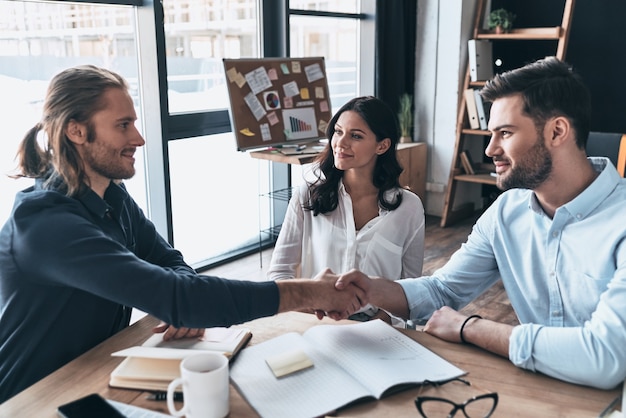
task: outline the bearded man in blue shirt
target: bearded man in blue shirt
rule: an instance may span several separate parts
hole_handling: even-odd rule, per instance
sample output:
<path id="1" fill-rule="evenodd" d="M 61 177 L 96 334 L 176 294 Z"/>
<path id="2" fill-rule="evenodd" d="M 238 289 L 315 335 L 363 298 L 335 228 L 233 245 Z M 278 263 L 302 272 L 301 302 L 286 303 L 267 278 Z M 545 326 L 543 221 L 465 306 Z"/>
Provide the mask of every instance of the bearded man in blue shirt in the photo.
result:
<path id="1" fill-rule="evenodd" d="M 587 157 L 585 149 L 590 127 L 590 96 L 580 77 L 567 64 L 550 57 L 497 76 L 486 84 L 480 94 L 492 104 L 488 126 L 492 136 L 485 152 L 495 163 L 498 187 L 505 190 L 477 221 L 468 239 L 443 267 L 428 277 L 395 281 L 372 279 L 355 270 L 340 277 L 337 288 L 354 282 L 368 292 L 371 303 L 403 318 L 426 322 L 424 331 L 448 341 L 471 343 L 508 358 L 519 367 L 538 372 L 566 381 L 606 389 L 613 388 L 626 379 L 626 224 L 623 220 L 626 207 L 626 182 L 607 158 Z M 521 325 L 513 326 L 474 316 L 466 317 L 457 311 L 495 283 L 500 278 Z"/>
<path id="2" fill-rule="evenodd" d="M 347 317 L 367 303 L 362 291 L 354 286 L 349 292 L 336 291 L 333 280 L 304 280 L 254 283 L 198 275 L 160 235 L 119 181 L 134 176 L 134 153 L 146 143 L 134 124 L 137 118 L 126 80 L 113 72 L 92 66 L 82 66 L 65 70 L 52 79 L 45 100 L 42 120 L 26 134 L 18 152 L 20 175 L 36 179 L 35 186 L 18 193 L 11 216 L 0 232 L 0 403 L 96 345 L 128 325 L 132 306 L 164 321 L 154 332 L 164 332 L 165 339 L 200 335 L 206 327 L 231 325 L 289 310 L 323 310 Z M 46 133 L 46 145 L 42 148 L 37 141 L 39 132 Z"/>

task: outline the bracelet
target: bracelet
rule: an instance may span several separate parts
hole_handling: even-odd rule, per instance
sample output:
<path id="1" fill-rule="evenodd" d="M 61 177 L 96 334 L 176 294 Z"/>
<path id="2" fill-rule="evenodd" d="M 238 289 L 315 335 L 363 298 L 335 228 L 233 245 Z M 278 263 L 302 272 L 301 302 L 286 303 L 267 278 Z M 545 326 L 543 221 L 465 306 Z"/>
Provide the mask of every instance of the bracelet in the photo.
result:
<path id="1" fill-rule="evenodd" d="M 464 328 L 468 322 L 472 319 L 476 318 L 477 319 L 484 319 L 479 315 L 474 314 L 476 315 L 471 315 L 465 319 L 465 320 L 461 326 L 460 331 L 460 339 L 463 343 L 467 343 L 463 335 L 463 332 Z"/>

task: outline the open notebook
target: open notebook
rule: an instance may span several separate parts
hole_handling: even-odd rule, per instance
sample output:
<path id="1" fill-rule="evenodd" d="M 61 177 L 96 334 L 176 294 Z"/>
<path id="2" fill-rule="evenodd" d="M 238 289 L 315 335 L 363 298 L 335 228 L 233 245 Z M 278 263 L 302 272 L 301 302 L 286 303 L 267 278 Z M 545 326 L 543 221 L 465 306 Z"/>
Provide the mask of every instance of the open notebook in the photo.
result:
<path id="1" fill-rule="evenodd" d="M 464 371 L 453 365 L 386 323 L 379 320 L 375 320 L 356 324 L 342 325 L 320 325 L 312 327 L 302 334 L 287 333 L 243 350 L 231 367 L 230 378 L 242 395 L 262 417 L 291 418 L 321 416 L 359 399 L 366 398 L 378 399 L 393 392 L 426 381 L 442 381 L 465 375 Z M 276 360 L 280 356 L 284 361 L 277 373 Z"/>

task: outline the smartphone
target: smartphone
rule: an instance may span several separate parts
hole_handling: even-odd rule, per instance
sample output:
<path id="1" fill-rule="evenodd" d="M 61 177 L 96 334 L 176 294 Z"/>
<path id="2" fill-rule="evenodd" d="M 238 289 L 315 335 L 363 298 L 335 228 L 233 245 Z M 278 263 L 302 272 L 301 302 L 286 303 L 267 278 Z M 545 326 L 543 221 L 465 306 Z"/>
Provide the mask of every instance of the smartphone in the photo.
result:
<path id="1" fill-rule="evenodd" d="M 96 393 L 94 393 L 58 407 L 58 413 L 60 417 L 67 418 L 125 418 L 125 416 L 114 407 L 106 401 L 103 397 Z"/>

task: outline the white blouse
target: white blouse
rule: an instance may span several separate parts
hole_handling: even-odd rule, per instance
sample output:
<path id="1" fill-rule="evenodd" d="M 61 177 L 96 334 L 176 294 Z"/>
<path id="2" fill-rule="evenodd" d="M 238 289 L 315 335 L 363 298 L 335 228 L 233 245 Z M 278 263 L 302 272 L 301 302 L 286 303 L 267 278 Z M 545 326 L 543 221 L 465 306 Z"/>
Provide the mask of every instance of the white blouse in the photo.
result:
<path id="1" fill-rule="evenodd" d="M 355 267 L 367 275 L 379 276 L 392 280 L 421 276 L 424 253 L 424 237 L 425 223 L 423 206 L 418 196 L 404 188 L 387 191 L 388 199 L 398 192 L 403 194 L 402 203 L 396 210 L 390 211 L 380 208 L 378 216 L 370 221 L 360 230 L 356 232 L 351 198 L 341 181 L 339 188 L 339 198 L 338 207 L 332 212 L 313 216 L 313 211 L 303 209 L 303 203 L 308 202 L 309 191 L 307 183 L 302 185 L 292 195 L 266 277 L 271 280 L 288 279 L 296 277 L 312 277 L 327 267 L 335 273 L 343 273 Z"/>

